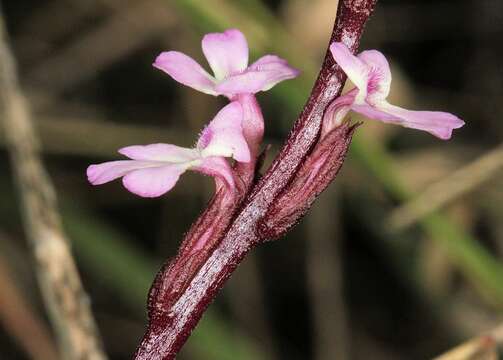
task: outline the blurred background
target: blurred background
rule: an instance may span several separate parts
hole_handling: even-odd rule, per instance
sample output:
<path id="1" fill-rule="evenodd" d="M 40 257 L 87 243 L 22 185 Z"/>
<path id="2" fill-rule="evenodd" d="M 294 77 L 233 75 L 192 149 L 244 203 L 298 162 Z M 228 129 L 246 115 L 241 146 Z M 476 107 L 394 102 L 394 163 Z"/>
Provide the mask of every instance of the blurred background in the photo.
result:
<path id="1" fill-rule="evenodd" d="M 471 338 L 492 331 L 496 344 L 500 342 L 503 304 L 503 119 L 503 1 L 497 0 L 380 0 L 363 36 L 361 49 L 378 48 L 390 58 L 394 78 L 389 102 L 408 108 L 451 111 L 467 122 L 447 143 L 425 133 L 367 121 L 359 128 L 347 160 L 336 182 L 325 192 L 302 223 L 281 240 L 260 246 L 246 259 L 212 305 L 178 358 L 186 360 L 375 359 L 426 359 L 435 357 Z M 163 259 L 173 256 L 181 239 L 212 193 L 212 180 L 188 173 L 169 194 L 157 199 L 143 199 L 129 193 L 117 182 L 93 188 L 86 182 L 85 169 L 90 164 L 119 158 L 116 150 L 125 145 L 165 142 L 190 147 L 202 127 L 225 102 L 181 86 L 150 65 L 162 50 L 177 49 L 205 64 L 199 44 L 203 34 L 236 26 L 246 34 L 254 59 L 266 53 L 278 54 L 303 71 L 301 76 L 258 96 L 266 118 L 266 143 L 272 144 L 271 158 L 279 148 L 306 100 L 323 58 L 336 10 L 336 0 L 6 0 L 2 5 L 22 87 L 30 105 L 46 168 L 56 188 L 61 215 L 108 355 L 113 359 L 130 359 L 144 331 L 146 293 Z M 42 350 L 56 347 L 37 284 L 31 252 L 26 238 L 4 134 L 0 133 L 0 359 L 43 359 Z M 455 359 L 496 359 L 493 342 L 476 345 L 481 357 L 459 357 Z M 46 336 L 31 336 L 34 326 Z"/>

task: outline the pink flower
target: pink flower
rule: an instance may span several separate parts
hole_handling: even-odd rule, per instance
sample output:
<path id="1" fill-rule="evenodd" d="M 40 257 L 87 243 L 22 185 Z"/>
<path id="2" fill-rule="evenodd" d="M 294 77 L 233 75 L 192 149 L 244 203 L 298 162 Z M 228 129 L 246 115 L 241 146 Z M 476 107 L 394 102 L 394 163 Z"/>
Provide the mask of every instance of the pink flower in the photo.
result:
<path id="1" fill-rule="evenodd" d="M 89 166 L 87 170 L 88 179 L 92 185 L 100 185 L 122 177 L 123 185 L 131 192 L 144 197 L 159 197 L 174 187 L 180 176 L 189 169 L 220 178 L 230 187 L 234 187 L 234 177 L 230 166 L 225 157 L 231 157 L 240 162 L 250 162 L 250 153 L 245 139 L 242 132 L 243 109 L 238 102 L 232 102 L 222 109 L 202 132 L 195 148 L 185 148 L 169 144 L 159 144 L 127 146 L 118 151 L 132 160 L 113 161 Z"/>
<path id="2" fill-rule="evenodd" d="M 243 34 L 238 29 L 231 29 L 221 33 L 212 33 L 205 35 L 202 41 L 202 50 L 213 72 L 214 76 L 205 71 L 197 62 L 185 54 L 174 51 L 163 52 L 156 59 L 153 66 L 165 72 L 178 82 L 210 95 L 224 95 L 231 99 L 237 94 L 254 94 L 260 91 L 268 90 L 281 81 L 293 78 L 299 74 L 298 70 L 291 67 L 285 60 L 273 55 L 265 55 L 248 67 L 248 59 L 249 51 L 247 42 Z"/>
<path id="3" fill-rule="evenodd" d="M 343 96 L 339 97 L 330 107 L 327 111 L 328 116 L 324 125 L 325 131 L 339 125 L 346 114 L 351 110 L 362 114 L 372 119 L 379 120 L 383 122 L 397 124 L 402 126 L 426 131 L 442 139 L 450 139 L 453 130 L 463 126 L 464 122 L 453 114 L 443 112 L 421 111 L 410 111 L 391 104 L 386 101 L 390 88 L 392 78 L 388 62 L 382 53 L 376 50 L 364 51 L 355 57 L 343 43 L 335 42 L 330 47 L 333 57 L 356 87 Z"/>

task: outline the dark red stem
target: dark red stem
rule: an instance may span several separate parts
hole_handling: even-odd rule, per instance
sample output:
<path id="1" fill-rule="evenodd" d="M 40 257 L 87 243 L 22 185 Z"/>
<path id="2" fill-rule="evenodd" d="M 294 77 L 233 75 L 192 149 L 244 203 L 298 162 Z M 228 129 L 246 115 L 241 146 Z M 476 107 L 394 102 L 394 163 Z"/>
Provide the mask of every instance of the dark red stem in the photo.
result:
<path id="1" fill-rule="evenodd" d="M 242 188 L 230 198 L 222 192 L 217 193 L 201 216 L 191 228 L 181 246 L 178 256 L 159 271 L 149 295 L 149 326 L 135 356 L 136 360 L 173 360 L 210 303 L 244 257 L 253 247 L 271 237 L 280 236 L 303 216 L 319 193 L 334 179 L 346 155 L 354 128 L 345 123 L 319 140 L 320 127 L 324 112 L 328 105 L 339 96 L 346 78 L 327 50 L 321 70 L 310 97 L 282 149 L 269 169 L 257 184 Z M 377 0 L 340 0 L 335 25 L 330 41 L 342 41 L 355 53 L 365 24 L 371 14 Z M 275 204 L 292 204 L 287 211 L 281 211 Z M 207 237 L 203 247 L 199 247 L 201 235 Z"/>

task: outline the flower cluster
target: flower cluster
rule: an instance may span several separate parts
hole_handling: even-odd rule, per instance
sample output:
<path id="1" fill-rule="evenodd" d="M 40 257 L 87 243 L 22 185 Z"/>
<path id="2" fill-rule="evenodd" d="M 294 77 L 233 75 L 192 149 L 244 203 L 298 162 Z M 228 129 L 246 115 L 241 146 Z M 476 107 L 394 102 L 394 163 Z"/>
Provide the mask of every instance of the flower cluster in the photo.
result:
<path id="1" fill-rule="evenodd" d="M 124 186 L 131 192 L 144 197 L 154 197 L 161 196 L 172 188 L 185 171 L 192 170 L 215 177 L 216 181 L 230 189 L 235 189 L 239 168 L 230 164 L 227 158 L 250 165 L 253 172 L 263 136 L 264 126 L 261 110 L 255 98 L 257 92 L 268 90 L 281 81 L 295 77 L 300 73 L 283 59 L 273 55 L 267 55 L 248 66 L 248 45 L 244 36 L 240 31 L 233 29 L 220 33 L 206 34 L 202 41 L 202 50 L 213 72 L 212 76 L 188 55 L 174 51 L 163 52 L 156 59 L 153 66 L 165 72 L 178 82 L 210 95 L 227 97 L 230 101 L 203 130 L 194 148 L 185 148 L 169 144 L 136 145 L 120 149 L 119 153 L 131 159 L 103 163 L 89 166 L 87 172 L 89 181 L 96 186 L 122 177 Z M 334 43 L 329 47 L 334 59 L 355 85 L 354 89 L 339 97 L 331 104 L 325 113 L 322 128 L 322 135 L 341 125 L 342 121 L 350 110 L 363 114 L 369 118 L 426 131 L 442 139 L 450 139 L 453 129 L 463 126 L 464 122 L 452 114 L 441 112 L 411 111 L 389 104 L 386 100 L 390 90 L 391 74 L 386 57 L 376 50 L 365 51 L 355 57 L 343 43 Z"/>
<path id="2" fill-rule="evenodd" d="M 129 146 L 118 151 L 130 159 L 108 162 L 87 167 L 88 180 L 94 185 L 100 185 L 121 177 L 124 185 L 131 192 L 144 197 L 159 197 L 174 187 L 181 174 L 188 170 L 197 171 L 214 177 L 230 189 L 235 188 L 236 176 L 235 171 L 226 158 L 230 158 L 239 163 L 254 163 L 258 155 L 259 145 L 262 140 L 264 127 L 261 110 L 253 95 L 258 92 L 268 90 L 281 81 L 298 76 L 298 71 L 287 64 L 285 60 L 273 55 L 266 55 L 248 67 L 248 44 L 243 34 L 233 28 L 222 33 L 213 33 L 205 35 L 202 41 L 203 52 L 215 76 L 205 71 L 197 62 L 185 54 L 174 51 L 163 52 L 156 59 L 153 66 L 163 71 L 179 82 L 200 91 L 214 96 L 225 95 L 231 102 L 221 110 L 202 132 L 194 148 L 185 148 L 169 144 L 158 144 Z"/>

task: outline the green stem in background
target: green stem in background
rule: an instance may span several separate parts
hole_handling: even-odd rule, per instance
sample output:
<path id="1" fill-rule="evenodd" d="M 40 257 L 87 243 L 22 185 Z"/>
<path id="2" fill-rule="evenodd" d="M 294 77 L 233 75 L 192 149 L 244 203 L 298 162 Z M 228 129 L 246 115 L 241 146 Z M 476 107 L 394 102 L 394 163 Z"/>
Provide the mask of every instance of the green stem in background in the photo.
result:
<path id="1" fill-rule="evenodd" d="M 472 283 L 481 293 L 487 301 L 497 306 L 503 306 L 503 268 L 500 262 L 494 257 L 474 238 L 460 227 L 455 224 L 446 216 L 439 212 L 435 212 L 421 219 L 420 224 L 427 234 L 446 250 L 450 257 Z M 360 139 L 356 136 L 351 152 L 383 186 L 390 195 L 401 201 L 405 201 L 411 198 L 413 194 L 409 191 L 396 175 L 397 171 L 393 170 L 393 159 L 383 146 L 368 139 Z"/>
<path id="2" fill-rule="evenodd" d="M 300 109 L 318 69 L 316 63 L 305 54 L 294 39 L 290 36 L 262 2 L 255 0 L 248 0 L 241 2 L 218 0 L 209 0 L 202 2 L 195 0 L 175 0 L 174 2 L 180 11 L 203 32 L 221 30 L 239 25 L 240 29 L 246 33 L 254 47 L 251 53 L 260 53 L 268 49 L 272 49 L 283 57 L 287 58 L 304 72 L 301 79 L 293 81 L 287 86 L 279 86 L 271 92 L 280 99 L 285 109 L 293 115 Z M 489 302 L 500 307 L 503 303 L 503 267 L 478 241 L 443 214 L 436 213 L 421 219 L 420 224 L 429 236 L 445 248 L 454 263 Z M 377 180 L 389 195 L 400 201 L 406 201 L 414 195 L 402 182 L 393 169 L 394 158 L 384 147 L 357 136 L 353 141 L 350 154 Z"/>

